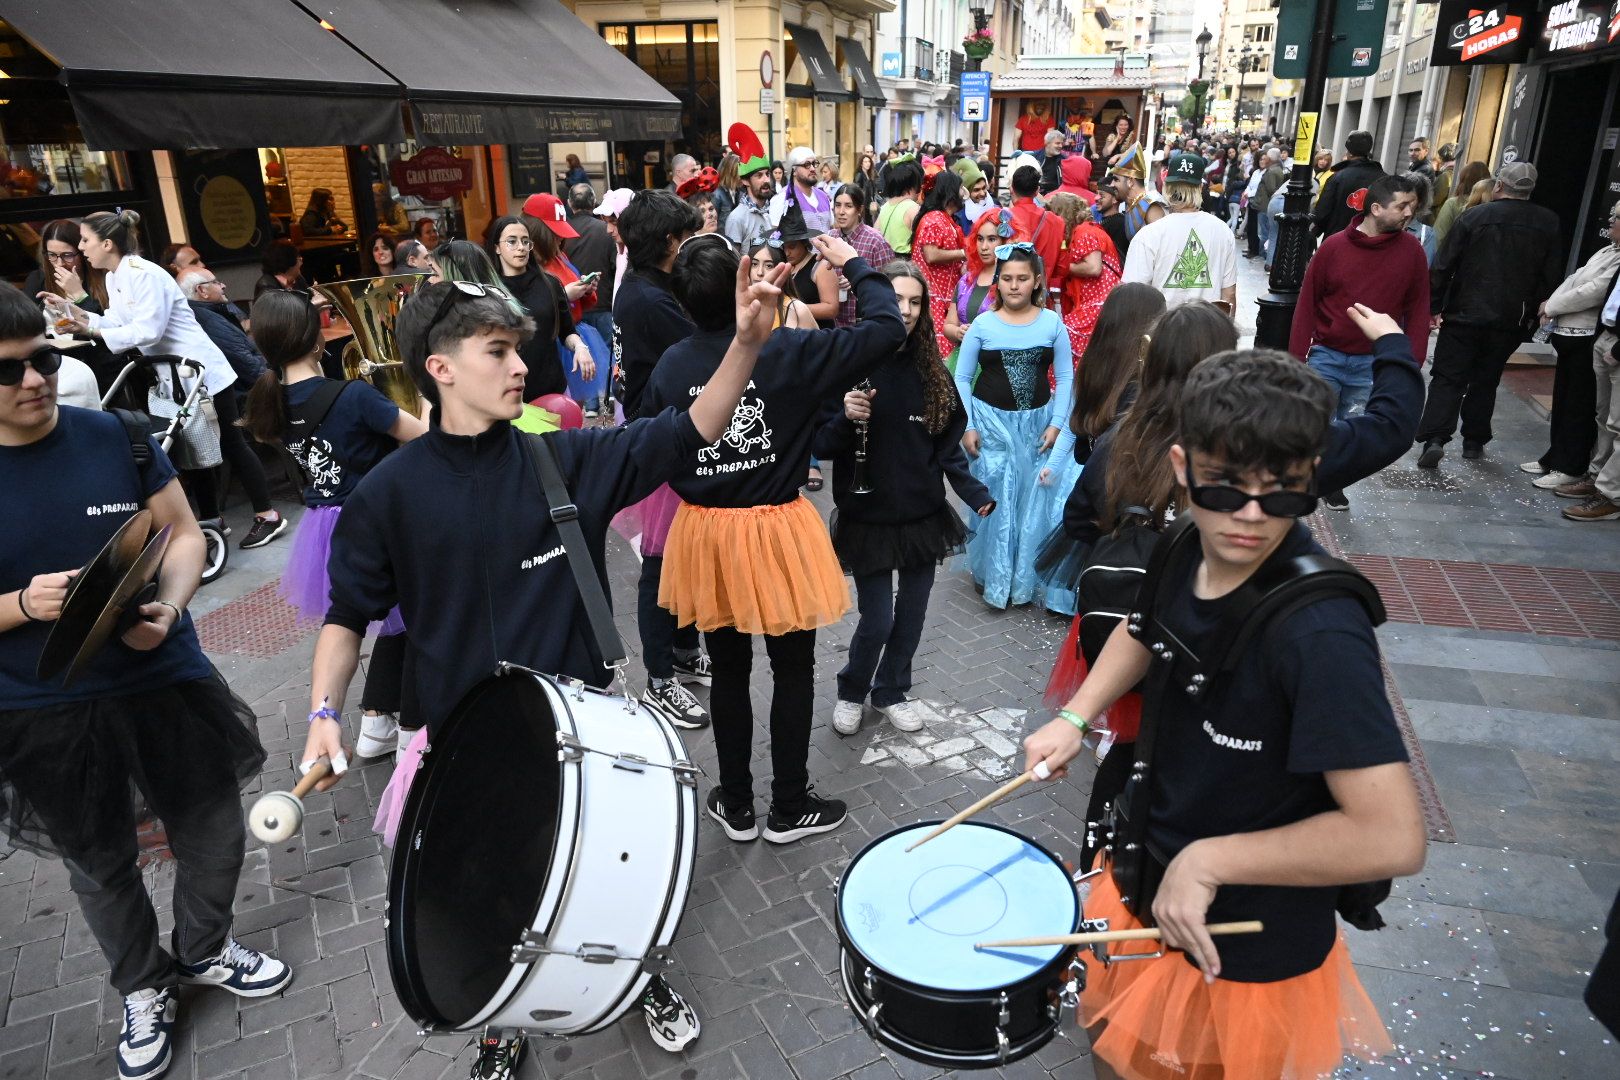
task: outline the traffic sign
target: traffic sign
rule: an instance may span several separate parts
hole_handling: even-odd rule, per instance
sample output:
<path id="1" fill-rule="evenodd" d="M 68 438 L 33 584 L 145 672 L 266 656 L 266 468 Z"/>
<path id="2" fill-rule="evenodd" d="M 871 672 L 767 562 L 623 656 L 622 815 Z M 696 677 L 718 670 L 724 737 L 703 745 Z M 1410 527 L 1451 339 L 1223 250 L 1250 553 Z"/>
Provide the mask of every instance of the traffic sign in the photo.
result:
<path id="1" fill-rule="evenodd" d="M 762 87 L 759 94 L 759 111 L 762 115 L 769 116 L 776 112 L 776 102 L 774 91 L 769 87 Z"/>
<path id="2" fill-rule="evenodd" d="M 762 52 L 759 70 L 761 85 L 766 88 L 772 88 L 774 76 L 774 61 L 771 53 L 768 49 Z"/>
<path id="3" fill-rule="evenodd" d="M 989 120 L 991 101 L 991 73 L 980 71 L 963 71 L 960 77 L 958 111 L 958 119 L 964 122 L 983 122 Z"/>

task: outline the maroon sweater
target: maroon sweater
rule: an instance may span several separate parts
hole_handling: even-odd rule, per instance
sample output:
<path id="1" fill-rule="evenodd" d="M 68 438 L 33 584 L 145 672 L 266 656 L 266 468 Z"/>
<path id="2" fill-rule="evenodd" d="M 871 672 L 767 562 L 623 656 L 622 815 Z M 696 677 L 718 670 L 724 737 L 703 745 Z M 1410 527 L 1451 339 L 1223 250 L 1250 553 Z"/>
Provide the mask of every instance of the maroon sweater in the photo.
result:
<path id="1" fill-rule="evenodd" d="M 1428 266 L 1421 243 L 1405 231 L 1368 237 L 1359 230 L 1360 214 L 1346 228 L 1326 239 L 1309 263 L 1292 323 L 1289 352 L 1304 360 L 1312 343 L 1353 355 L 1372 355 L 1373 347 L 1346 312 L 1352 303 L 1361 303 L 1375 311 L 1385 313 L 1403 324 L 1415 357 L 1422 363 L 1428 338 L 1430 289 Z"/>

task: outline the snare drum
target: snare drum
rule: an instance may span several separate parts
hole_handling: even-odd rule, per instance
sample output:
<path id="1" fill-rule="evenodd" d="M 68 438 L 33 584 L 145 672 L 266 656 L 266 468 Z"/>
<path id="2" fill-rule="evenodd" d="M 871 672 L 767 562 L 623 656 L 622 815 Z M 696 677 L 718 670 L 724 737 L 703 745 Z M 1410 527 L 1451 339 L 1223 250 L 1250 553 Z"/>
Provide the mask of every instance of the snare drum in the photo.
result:
<path id="1" fill-rule="evenodd" d="M 869 843 L 847 867 L 838 885 L 837 930 L 842 946 L 841 967 L 845 993 L 872 1037 L 912 1059 L 952 1069 L 992 1067 L 1030 1055 L 1048 1042 L 1058 1030 L 1062 992 L 1070 978 L 1075 949 L 1061 946 L 977 951 L 974 942 L 1077 932 L 1082 914 L 1075 888 L 1062 862 L 1046 848 L 997 825 L 966 821 L 908 854 L 904 849 L 937 822 L 927 822 L 901 828 Z"/>
<path id="2" fill-rule="evenodd" d="M 661 970 L 686 902 L 696 850 L 696 773 L 673 726 L 638 703 L 503 663 L 499 672 L 472 689 L 432 737 L 402 814 L 389 877 L 387 943 L 390 970 L 402 1008 L 426 1031 L 496 1031 L 540 1035 L 576 1035 L 601 1029 L 620 1017 L 638 998 L 651 974 Z"/>

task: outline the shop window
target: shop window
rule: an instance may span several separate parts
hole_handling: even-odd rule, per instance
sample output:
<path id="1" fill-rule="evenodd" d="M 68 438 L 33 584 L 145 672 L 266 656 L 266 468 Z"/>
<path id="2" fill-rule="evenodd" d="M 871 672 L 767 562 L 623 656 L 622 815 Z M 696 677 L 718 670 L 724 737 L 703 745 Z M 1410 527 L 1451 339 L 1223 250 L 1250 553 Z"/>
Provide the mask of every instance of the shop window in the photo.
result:
<path id="1" fill-rule="evenodd" d="M 717 163 L 725 148 L 721 125 L 719 29 L 716 21 L 613 24 L 600 24 L 599 29 L 605 39 L 682 102 L 683 135 L 670 147 L 661 142 L 620 142 L 622 157 L 619 175 L 650 185 L 660 185 L 667 154 L 688 152 L 707 163 Z M 645 177 L 627 171 L 633 162 L 638 171 L 645 164 L 650 170 Z"/>
<path id="2" fill-rule="evenodd" d="M 0 185 L 6 198 L 28 198 L 110 193 L 128 190 L 131 186 L 124 154 L 117 152 L 93 151 L 81 143 L 9 144 L 3 146 L 4 161 L 0 163 Z"/>

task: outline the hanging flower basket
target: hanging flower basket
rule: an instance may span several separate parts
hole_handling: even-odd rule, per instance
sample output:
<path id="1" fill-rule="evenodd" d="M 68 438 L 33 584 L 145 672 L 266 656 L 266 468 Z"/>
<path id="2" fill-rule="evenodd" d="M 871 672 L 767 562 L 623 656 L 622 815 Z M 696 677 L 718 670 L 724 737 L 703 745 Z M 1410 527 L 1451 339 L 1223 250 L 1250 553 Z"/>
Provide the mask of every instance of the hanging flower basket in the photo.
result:
<path id="1" fill-rule="evenodd" d="M 967 56 L 978 60 L 982 60 L 990 55 L 994 48 L 994 38 L 989 28 L 972 31 L 964 37 L 962 43 L 963 51 Z"/>

